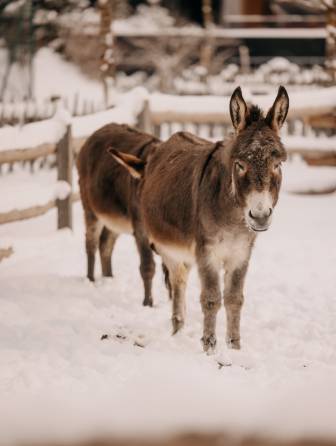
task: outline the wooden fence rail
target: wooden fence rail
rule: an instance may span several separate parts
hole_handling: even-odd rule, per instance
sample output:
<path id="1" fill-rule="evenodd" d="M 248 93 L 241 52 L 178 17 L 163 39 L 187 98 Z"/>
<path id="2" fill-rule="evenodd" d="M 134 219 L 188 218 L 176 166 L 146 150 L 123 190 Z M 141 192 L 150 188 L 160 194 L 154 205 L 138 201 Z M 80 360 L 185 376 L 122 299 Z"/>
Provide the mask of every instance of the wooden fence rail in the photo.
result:
<path id="1" fill-rule="evenodd" d="M 70 192 L 66 198 L 62 199 L 58 198 L 49 200 L 46 204 L 33 206 L 23 209 L 14 209 L 8 212 L 0 213 L 0 224 L 4 224 L 40 216 L 44 214 L 54 207 L 57 208 L 58 221 L 57 226 L 58 229 L 67 228 L 72 228 L 72 202 L 79 198 L 78 194 L 72 194 L 72 187 L 73 152 L 71 134 L 71 127 L 69 124 L 59 142 L 55 144 L 49 143 L 30 148 L 0 151 L 0 165 L 8 163 L 12 163 L 20 161 L 29 161 L 55 154 L 57 161 L 57 179 L 60 181 L 65 181 L 69 184 Z"/>

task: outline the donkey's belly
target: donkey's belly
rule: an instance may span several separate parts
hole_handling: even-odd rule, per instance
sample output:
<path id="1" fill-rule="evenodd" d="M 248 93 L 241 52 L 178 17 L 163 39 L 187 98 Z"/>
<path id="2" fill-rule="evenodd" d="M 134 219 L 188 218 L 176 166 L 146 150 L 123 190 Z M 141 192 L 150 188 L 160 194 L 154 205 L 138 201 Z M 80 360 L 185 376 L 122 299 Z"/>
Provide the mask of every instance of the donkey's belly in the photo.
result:
<path id="1" fill-rule="evenodd" d="M 103 224 L 106 227 L 111 231 L 117 234 L 128 233 L 128 234 L 132 234 L 133 233 L 133 229 L 132 225 L 131 220 L 121 215 L 111 214 L 98 214 L 98 218 Z"/>
<path id="2" fill-rule="evenodd" d="M 156 240 L 152 238 L 152 242 L 153 242 L 157 251 L 162 257 L 170 260 L 177 263 L 185 263 L 190 265 L 194 264 L 196 260 L 195 257 L 195 242 L 190 245 L 182 244 L 166 243 Z"/>

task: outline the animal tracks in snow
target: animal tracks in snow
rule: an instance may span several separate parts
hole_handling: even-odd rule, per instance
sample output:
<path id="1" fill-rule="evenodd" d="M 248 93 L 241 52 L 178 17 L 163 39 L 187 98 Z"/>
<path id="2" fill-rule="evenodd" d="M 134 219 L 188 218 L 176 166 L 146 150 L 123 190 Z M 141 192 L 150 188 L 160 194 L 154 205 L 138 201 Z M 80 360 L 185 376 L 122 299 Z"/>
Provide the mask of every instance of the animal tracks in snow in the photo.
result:
<path id="1" fill-rule="evenodd" d="M 113 333 L 107 334 L 103 334 L 100 339 L 103 341 L 112 341 L 120 343 L 127 343 L 140 348 L 145 348 L 149 344 L 149 340 L 146 336 L 141 334 L 137 335 L 132 330 L 126 329 L 118 329 Z"/>

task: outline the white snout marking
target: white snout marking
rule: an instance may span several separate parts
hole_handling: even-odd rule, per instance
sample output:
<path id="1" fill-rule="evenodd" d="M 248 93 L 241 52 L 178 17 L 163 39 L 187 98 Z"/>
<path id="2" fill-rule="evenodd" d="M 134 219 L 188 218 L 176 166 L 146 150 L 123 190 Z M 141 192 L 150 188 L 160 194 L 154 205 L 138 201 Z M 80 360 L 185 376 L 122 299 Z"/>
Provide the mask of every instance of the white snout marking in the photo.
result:
<path id="1" fill-rule="evenodd" d="M 270 225 L 272 218 L 273 203 L 272 196 L 269 191 L 264 191 L 260 192 L 252 191 L 248 196 L 246 200 L 245 217 L 246 222 L 249 227 L 255 231 L 262 231 L 267 230 Z M 264 220 L 261 227 L 260 220 L 258 223 L 258 219 Z"/>
<path id="2" fill-rule="evenodd" d="M 269 209 L 273 209 L 273 202 L 271 193 L 268 191 L 264 191 L 260 192 L 252 191 L 248 196 L 246 201 L 247 205 L 247 210 L 246 208 L 247 214 L 250 210 L 254 217 L 261 217 L 269 213 Z"/>

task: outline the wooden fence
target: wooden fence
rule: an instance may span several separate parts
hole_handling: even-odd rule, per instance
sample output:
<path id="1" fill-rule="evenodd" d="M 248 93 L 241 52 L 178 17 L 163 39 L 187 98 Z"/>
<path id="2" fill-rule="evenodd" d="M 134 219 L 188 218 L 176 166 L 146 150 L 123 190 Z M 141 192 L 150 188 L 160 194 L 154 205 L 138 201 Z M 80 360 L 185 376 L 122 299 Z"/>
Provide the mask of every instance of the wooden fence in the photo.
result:
<path id="1" fill-rule="evenodd" d="M 150 102 L 144 104 L 142 121 L 144 130 L 164 139 L 168 137 L 173 133 L 180 130 L 186 130 L 208 139 L 215 139 L 219 140 L 228 135 L 233 130 L 229 113 L 228 100 L 224 98 L 216 100 L 212 97 L 176 96 L 157 94 L 150 98 Z M 336 86 L 329 89 L 321 90 L 325 96 L 329 90 L 330 98 L 326 97 L 320 103 L 318 96 L 319 90 L 315 91 L 310 104 L 308 105 L 300 99 L 298 94 L 291 94 L 291 104 L 286 124 L 288 136 L 284 137 L 286 149 L 290 156 L 299 154 L 309 165 L 336 166 L 336 143 L 325 148 L 320 147 L 321 141 L 320 136 L 330 137 L 336 135 L 336 104 L 335 100 Z M 267 110 L 267 100 L 260 100 L 262 108 Z M 298 123 L 300 124 L 300 135 L 297 134 L 296 128 Z M 167 102 L 163 108 L 160 104 L 161 100 Z"/>
<path id="2" fill-rule="evenodd" d="M 35 147 L 23 149 L 0 151 L 0 165 L 8 163 L 12 163 L 20 161 L 30 161 L 41 157 L 45 157 L 55 153 L 57 160 L 57 179 L 61 181 L 66 181 L 71 187 L 72 183 L 73 155 L 73 150 L 71 136 L 71 126 L 68 124 L 63 136 L 57 144 L 52 144 L 48 143 Z M 0 224 L 9 223 L 42 215 L 52 208 L 56 206 L 58 211 L 58 229 L 66 227 L 72 228 L 72 201 L 78 199 L 78 196 L 71 193 L 65 199 L 53 199 L 42 205 L 38 205 L 22 209 L 15 209 L 5 213 L 0 213 Z"/>
<path id="3" fill-rule="evenodd" d="M 57 170 L 57 180 L 68 182 L 71 192 L 65 199 L 53 199 L 42 205 L 38 205 L 23 209 L 16 209 L 0 214 L 0 224 L 9 223 L 42 215 L 53 208 L 57 207 L 58 222 L 56 226 L 60 229 L 66 227 L 72 228 L 72 203 L 79 199 L 79 195 L 72 192 L 73 159 L 87 137 L 72 137 L 72 129 L 69 123 L 61 140 L 56 143 L 48 143 L 33 147 L 21 149 L 0 151 L 0 168 L 2 164 L 26 161 L 31 161 L 51 155 L 55 155 Z M 201 136 L 222 138 L 231 127 L 228 113 L 214 111 L 210 113 L 206 112 L 175 111 L 169 107 L 165 110 L 156 110 L 155 102 L 151 97 L 143 102 L 143 108 L 138 117 L 138 127 L 142 130 L 164 138 L 177 130 L 191 130 Z M 314 103 L 308 110 L 304 109 L 300 111 L 294 109 L 289 117 L 289 131 L 295 119 L 303 122 L 303 133 L 308 126 L 335 132 L 336 126 L 336 118 L 334 112 L 334 107 L 314 108 Z M 318 147 L 314 150 L 305 146 L 304 139 L 301 147 L 296 144 L 292 146 L 289 138 L 286 147 L 290 155 L 298 154 L 311 164 L 320 165 L 336 165 L 336 148 L 322 150 Z M 203 128 L 207 129 L 207 135 L 202 135 Z M 188 101 L 188 97 L 183 97 L 183 101 Z M 315 142 L 318 146 L 318 137 Z M 115 120 L 111 116 L 111 121 Z"/>
<path id="4" fill-rule="evenodd" d="M 30 100 L 18 103 L 13 101 L 4 102 L 0 102 L 0 127 L 7 125 L 21 125 L 42 120 L 49 119 L 55 114 L 60 102 L 61 102 L 64 108 L 70 111 L 72 116 L 84 116 L 98 112 L 106 109 L 105 105 L 101 102 L 95 102 L 91 100 L 81 98 L 78 91 L 71 100 L 55 97 L 42 103 L 37 103 L 36 101 Z"/>

